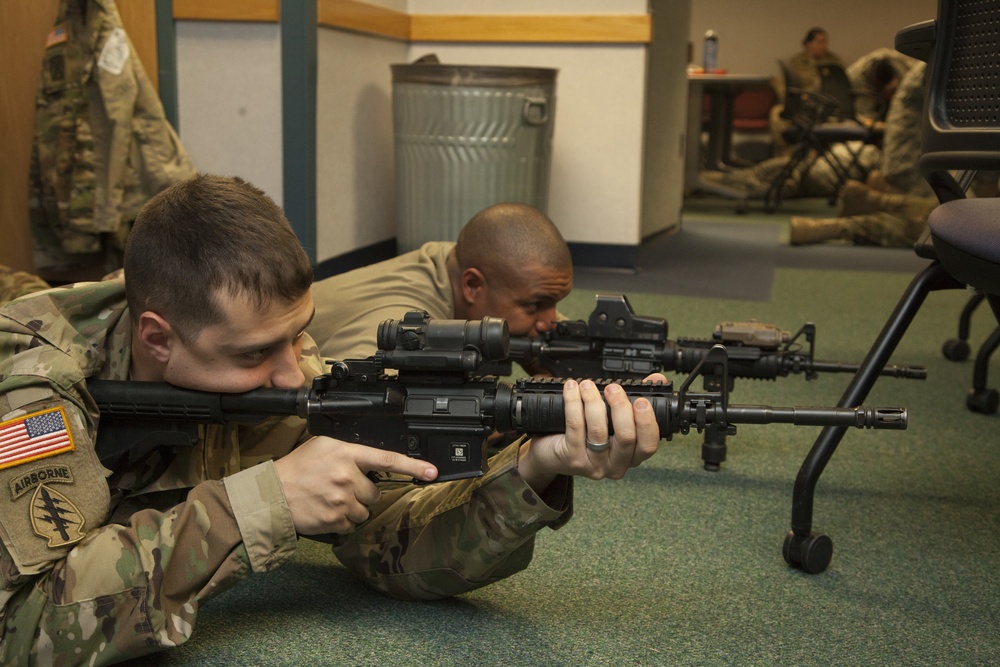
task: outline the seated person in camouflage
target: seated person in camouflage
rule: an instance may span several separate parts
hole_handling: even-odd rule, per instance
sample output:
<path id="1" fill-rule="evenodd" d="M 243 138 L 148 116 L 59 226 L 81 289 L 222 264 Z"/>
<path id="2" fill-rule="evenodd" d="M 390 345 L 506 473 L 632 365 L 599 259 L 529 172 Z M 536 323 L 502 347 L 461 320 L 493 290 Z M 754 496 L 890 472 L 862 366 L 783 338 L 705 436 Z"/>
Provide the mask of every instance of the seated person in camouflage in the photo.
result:
<path id="1" fill-rule="evenodd" d="M 802 50 L 786 59 L 785 64 L 798 87 L 804 91 L 816 92 L 820 90 L 822 82 L 820 71 L 821 66 L 828 64 L 844 65 L 839 56 L 829 50 L 829 34 L 821 27 L 812 27 L 802 40 Z M 786 155 L 790 148 L 782 139 L 782 132 L 790 126 L 790 121 L 780 116 L 784 110 L 784 102 L 787 92 L 784 77 L 779 76 L 772 80 L 778 102 L 772 108 L 769 115 L 772 139 L 775 149 L 775 154 L 779 156 Z"/>
<path id="2" fill-rule="evenodd" d="M 925 64 L 917 62 L 903 77 L 891 102 L 887 116 L 882 159 L 878 169 L 872 171 L 867 178 L 847 182 L 840 192 L 840 217 L 825 219 L 792 217 L 790 224 L 790 243 L 796 245 L 833 241 L 846 241 L 859 245 L 874 245 L 888 247 L 911 247 L 922 235 L 930 213 L 937 205 L 937 200 L 919 171 L 918 162 L 921 152 L 921 142 Z"/>
<path id="3" fill-rule="evenodd" d="M 316 282 L 312 290 L 317 312 L 307 331 L 318 344 L 322 356 L 335 359 L 365 358 L 376 351 L 376 329 L 383 320 L 400 318 L 409 310 L 420 309 L 439 319 L 480 319 L 486 316 L 506 318 L 512 336 L 536 336 L 549 330 L 559 318 L 555 305 L 572 290 L 573 270 L 571 255 L 557 227 L 542 212 L 526 204 L 506 203 L 488 207 L 474 216 L 461 230 L 457 242 L 430 242 L 409 253 Z"/>
<path id="4" fill-rule="evenodd" d="M 497 581 L 527 566 L 537 531 L 567 522 L 572 507 L 572 475 L 618 478 L 656 452 L 660 436 L 650 404 L 641 398 L 633 406 L 619 386 L 601 393 L 591 381 L 565 383 L 566 434 L 520 439 L 491 460 L 489 473 L 476 479 L 427 485 L 400 483 L 382 491 L 364 473 L 382 470 L 430 482 L 438 473 L 430 464 L 394 453 L 307 434 L 300 418 L 271 419 L 256 425 L 222 425 L 203 428 L 199 445 L 171 454 L 159 449 L 138 460 L 99 461 L 94 448 L 100 418 L 86 384 L 89 378 L 166 382 L 193 389 L 236 393 L 260 387 L 298 388 L 324 369 L 314 344 L 305 331 L 313 315 L 311 264 L 280 209 L 261 191 L 239 179 L 203 176 L 166 188 L 141 209 L 123 253 L 126 277 L 49 290 L 12 301 L 0 309 L 0 481 L 6 490 L 0 508 L 0 664 L 108 664 L 183 643 L 192 635 L 201 604 L 250 575 L 276 569 L 295 552 L 298 535 L 331 535 L 337 558 L 374 588 L 404 599 L 429 599 L 453 595 Z M 600 453 L 587 448 L 586 440 L 611 445 Z M 609 440 L 607 398 L 615 435 Z"/>
<path id="5" fill-rule="evenodd" d="M 916 169 L 916 160 L 919 156 L 920 144 L 920 117 L 923 97 L 921 87 L 924 67 L 917 63 L 908 70 L 898 86 L 887 72 L 896 70 L 887 60 L 880 68 L 883 85 L 878 94 L 890 96 L 885 124 L 885 135 L 881 150 L 871 145 L 864 146 L 857 162 L 856 169 L 849 175 L 852 180 L 863 182 L 876 170 L 889 174 L 902 184 L 900 190 L 920 189 L 923 182 Z M 747 168 L 731 170 L 727 172 L 705 172 L 702 177 L 747 192 L 750 198 L 764 198 L 774 180 L 787 163 L 788 157 L 776 157 Z M 816 161 L 804 160 L 800 168 L 784 183 L 783 198 L 798 197 L 831 197 L 838 194 L 840 179 L 827 162 L 821 159 Z M 852 163 L 847 148 L 836 144 L 832 149 L 844 165 Z M 795 234 L 794 222 L 792 243 L 809 242 Z M 930 194 L 928 191 L 912 193 L 919 195 Z M 848 216 L 862 211 L 841 214 Z M 865 67 L 859 67 L 857 72 L 863 71 Z M 873 124 L 878 118 L 871 118 Z"/>
<path id="6" fill-rule="evenodd" d="M 0 305 L 21 296 L 50 288 L 49 284 L 38 276 L 11 268 L 0 264 Z"/>

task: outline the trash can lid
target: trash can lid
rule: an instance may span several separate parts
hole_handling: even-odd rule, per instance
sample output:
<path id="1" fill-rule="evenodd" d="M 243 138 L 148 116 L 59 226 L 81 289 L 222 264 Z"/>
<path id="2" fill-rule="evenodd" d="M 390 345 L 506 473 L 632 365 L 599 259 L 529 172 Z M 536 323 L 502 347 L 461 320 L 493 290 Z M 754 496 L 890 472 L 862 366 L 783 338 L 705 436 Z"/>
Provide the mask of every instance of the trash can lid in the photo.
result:
<path id="1" fill-rule="evenodd" d="M 475 66 L 414 63 L 391 65 L 393 83 L 414 83 L 457 86 L 476 86 L 517 87 L 554 84 L 558 70 L 546 68 L 493 66 Z"/>

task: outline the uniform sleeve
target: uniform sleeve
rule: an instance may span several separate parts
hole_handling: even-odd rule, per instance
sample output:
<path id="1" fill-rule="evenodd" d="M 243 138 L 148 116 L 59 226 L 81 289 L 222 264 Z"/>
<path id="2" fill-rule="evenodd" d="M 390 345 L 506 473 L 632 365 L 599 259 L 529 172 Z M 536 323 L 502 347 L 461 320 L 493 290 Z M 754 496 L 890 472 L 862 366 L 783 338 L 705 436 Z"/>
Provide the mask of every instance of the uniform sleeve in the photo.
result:
<path id="1" fill-rule="evenodd" d="M 272 464 L 262 464 L 221 481 L 204 482 L 188 492 L 185 500 L 162 512 L 148 508 L 134 513 L 125 525 L 111 524 L 95 527 L 64 556 L 47 563 L 47 568 L 32 576 L 19 574 L 12 566 L 7 550 L 0 547 L 5 602 L 1 664 L 106 664 L 184 643 L 191 636 L 201 602 L 227 589 L 253 571 L 272 570 L 295 551 L 295 536 Z"/>
<path id="2" fill-rule="evenodd" d="M 334 552 L 343 564 L 376 590 L 401 599 L 436 599 L 460 594 L 498 581 L 526 568 L 532 558 L 535 534 L 544 527 L 558 528 L 571 517 L 572 477 L 559 477 L 542 496 L 531 489 L 517 472 L 517 458 L 522 438 L 491 459 L 488 474 L 477 479 L 422 486 L 407 484 L 384 490 L 380 502 L 372 511 L 372 518 L 334 546 Z"/>
<path id="3" fill-rule="evenodd" d="M 65 415 L 75 449 L 53 456 L 31 460 L 0 470 L 3 485 L 12 489 L 0 512 L 0 664 L 105 664 L 183 643 L 191 636 L 200 604 L 254 572 L 269 571 L 288 559 L 295 550 L 296 534 L 272 463 L 265 462 L 234 474 L 224 480 L 204 481 L 193 488 L 110 502 L 106 472 L 96 460 L 89 434 L 79 423 L 76 405 L 56 399 L 33 403 L 8 411 L 10 401 L 44 391 L 36 386 L 9 392 L 0 398 L 8 424 L 37 416 Z M 109 511 L 122 518 L 118 524 L 107 519 Z"/>

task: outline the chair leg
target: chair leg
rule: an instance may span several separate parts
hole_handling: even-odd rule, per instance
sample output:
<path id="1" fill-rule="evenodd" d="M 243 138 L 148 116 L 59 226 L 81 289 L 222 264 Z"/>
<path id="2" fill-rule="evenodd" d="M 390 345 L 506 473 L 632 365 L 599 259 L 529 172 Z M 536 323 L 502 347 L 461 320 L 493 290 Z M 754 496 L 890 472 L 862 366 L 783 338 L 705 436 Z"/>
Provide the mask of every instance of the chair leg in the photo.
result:
<path id="1" fill-rule="evenodd" d="M 791 155 L 776 177 L 772 181 L 764 198 L 764 211 L 768 213 L 773 213 L 782 203 L 784 196 L 784 187 L 789 178 L 806 158 L 809 152 L 809 147 L 806 145 L 800 145 Z"/>
<path id="2" fill-rule="evenodd" d="M 1000 406 L 1000 393 L 987 387 L 989 365 L 992 354 L 1000 344 L 1000 327 L 996 327 L 980 348 L 976 358 L 973 376 L 973 387 L 969 390 L 966 401 L 968 410 L 985 414 L 994 414 Z"/>
<path id="3" fill-rule="evenodd" d="M 954 361 L 965 361 L 969 356 L 971 349 L 968 343 L 971 329 L 971 318 L 973 313 L 985 299 L 983 293 L 976 291 L 963 308 L 959 320 L 958 337 L 946 340 L 942 347 L 942 353 L 945 358 Z"/>
<path id="4" fill-rule="evenodd" d="M 784 540 L 783 556 L 788 564 L 813 574 L 820 573 L 826 569 L 832 557 L 833 546 L 829 537 L 812 531 L 813 506 L 815 486 L 848 427 L 824 427 L 800 468 L 793 490 L 791 529 Z M 926 297 L 932 291 L 944 289 L 958 289 L 965 286 L 958 282 L 937 262 L 933 262 L 916 276 L 905 291 L 839 402 L 838 407 L 851 407 L 859 405 L 865 400 L 883 368 L 905 333 Z"/>

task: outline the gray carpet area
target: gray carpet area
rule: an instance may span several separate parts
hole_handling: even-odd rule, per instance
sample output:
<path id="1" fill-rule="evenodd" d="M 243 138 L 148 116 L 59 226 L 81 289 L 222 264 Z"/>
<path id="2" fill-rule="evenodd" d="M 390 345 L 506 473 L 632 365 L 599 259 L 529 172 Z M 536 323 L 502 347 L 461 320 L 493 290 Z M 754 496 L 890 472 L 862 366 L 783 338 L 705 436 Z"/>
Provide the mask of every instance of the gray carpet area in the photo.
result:
<path id="1" fill-rule="evenodd" d="M 837 213 L 822 199 L 792 200 L 776 213 L 767 214 L 755 209 L 738 215 L 724 199 L 698 198 L 688 204 L 679 230 L 650 237 L 641 244 L 638 253 L 638 272 L 620 271 L 578 267 L 575 271 L 575 288 L 594 291 L 639 292 L 757 301 L 770 301 L 775 268 L 794 268 L 845 271 L 865 271 L 914 273 L 928 263 L 916 256 L 911 248 L 858 247 L 845 243 L 827 243 L 805 246 L 788 245 L 788 222 L 791 216 L 832 217 Z"/>
<path id="2" fill-rule="evenodd" d="M 637 273 L 578 268 L 574 272 L 574 285 L 576 289 L 623 292 L 644 292 L 765 301 L 769 299 L 777 257 L 777 244 L 780 230 L 776 226 L 702 222 L 685 225 L 679 233 L 659 235 L 643 243 L 639 251 L 639 269 Z"/>

